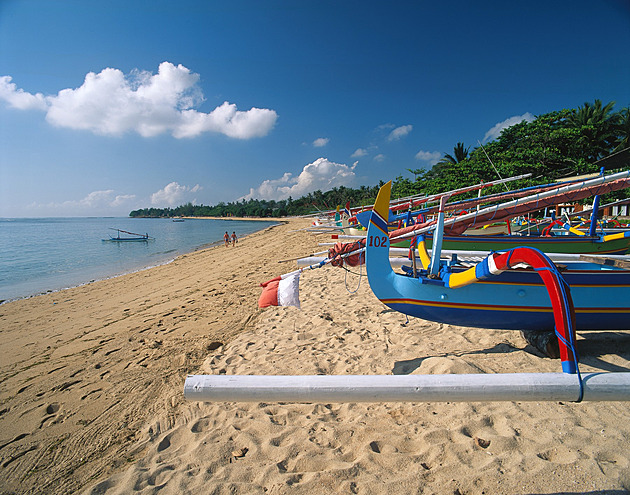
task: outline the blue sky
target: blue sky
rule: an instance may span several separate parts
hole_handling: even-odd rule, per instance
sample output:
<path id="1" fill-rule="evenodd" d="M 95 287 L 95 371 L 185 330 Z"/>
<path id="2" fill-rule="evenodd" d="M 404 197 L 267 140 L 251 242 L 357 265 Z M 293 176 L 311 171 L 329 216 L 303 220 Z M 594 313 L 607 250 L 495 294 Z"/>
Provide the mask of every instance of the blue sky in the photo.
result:
<path id="1" fill-rule="evenodd" d="M 137 208 L 176 206 L 183 203 L 214 204 L 245 198 L 283 199 L 338 186 L 373 185 L 400 175 L 411 177 L 407 169 L 428 168 L 460 141 L 473 146 L 493 138 L 505 125 L 562 108 L 574 108 L 597 99 L 616 102 L 617 110 L 630 104 L 630 4 L 629 0 L 487 1 L 245 1 L 179 1 L 0 0 L 0 217 L 81 216 L 119 216 Z"/>

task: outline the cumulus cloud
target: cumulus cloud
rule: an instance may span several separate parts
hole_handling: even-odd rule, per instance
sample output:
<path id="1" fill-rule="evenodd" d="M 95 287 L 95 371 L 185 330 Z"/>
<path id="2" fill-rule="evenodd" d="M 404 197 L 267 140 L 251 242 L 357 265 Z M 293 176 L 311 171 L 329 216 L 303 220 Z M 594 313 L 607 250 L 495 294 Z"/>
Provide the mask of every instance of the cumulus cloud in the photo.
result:
<path id="1" fill-rule="evenodd" d="M 375 156 L 374 157 L 374 161 L 381 162 L 383 162 L 385 159 L 386 158 L 384 154 L 379 154 Z"/>
<path id="2" fill-rule="evenodd" d="M 276 123 L 277 113 L 273 110 L 254 107 L 246 111 L 239 111 L 235 105 L 226 101 L 208 114 L 194 109 L 205 100 L 198 84 L 201 77 L 180 64 L 176 66 L 169 62 L 163 62 L 159 66 L 157 75 L 146 71 L 134 70 L 128 76 L 118 69 L 106 68 L 97 74 L 92 72 L 87 74 L 82 85 L 74 89 L 63 89 L 56 95 L 45 96 L 40 93 L 34 95 L 17 88 L 9 76 L 0 77 L 0 99 L 4 100 L 12 107 L 20 109 L 38 109 L 46 112 L 46 121 L 55 126 L 90 131 L 96 134 L 118 136 L 128 132 L 135 132 L 144 137 L 150 137 L 169 132 L 176 138 L 192 138 L 207 132 L 219 133 L 236 139 L 248 139 L 267 135 Z"/>
<path id="3" fill-rule="evenodd" d="M 359 148 L 350 156 L 353 158 L 359 158 L 367 155 L 368 153 L 367 149 Z"/>
<path id="4" fill-rule="evenodd" d="M 158 206 L 178 206 L 192 199 L 189 198 L 190 193 L 195 193 L 203 188 L 197 184 L 194 187 L 184 186 L 176 182 L 171 182 L 162 189 L 156 192 L 151 195 L 151 204 Z"/>
<path id="5" fill-rule="evenodd" d="M 420 150 L 414 157 L 418 160 L 427 162 L 431 166 L 436 164 L 441 158 L 441 153 L 437 151 L 431 152 Z"/>
<path id="6" fill-rule="evenodd" d="M 524 121 L 532 122 L 536 117 L 527 111 L 526 113 L 520 116 L 514 116 L 507 119 L 503 121 L 498 123 L 489 130 L 486 133 L 483 140 L 485 142 L 496 139 L 498 138 L 503 130 L 509 127 Z"/>
<path id="7" fill-rule="evenodd" d="M 7 76 L 2 76 L 0 79 L 0 99 L 6 101 L 10 107 L 22 110 L 31 110 L 29 109 L 43 110 L 47 110 L 47 104 L 44 95 L 40 93 L 34 94 L 28 93 L 21 89 L 17 88 L 16 84 L 11 82 L 13 77 Z"/>
<path id="8" fill-rule="evenodd" d="M 391 131 L 387 138 L 388 141 L 396 141 L 401 139 L 401 138 L 406 136 L 412 131 L 413 127 L 412 125 L 405 125 L 397 127 Z"/>
<path id="9" fill-rule="evenodd" d="M 313 142 L 313 146 L 316 147 L 323 147 L 327 145 L 330 140 L 329 138 L 318 138 Z"/>
<path id="10" fill-rule="evenodd" d="M 358 162 L 356 162 L 351 166 L 332 162 L 325 158 L 320 158 L 305 166 L 300 174 L 296 177 L 287 172 L 281 178 L 265 180 L 259 187 L 250 189 L 250 193 L 240 199 L 250 199 L 279 200 L 286 199 L 290 196 L 296 198 L 300 197 L 317 190 L 325 191 L 335 187 L 352 185 L 356 176 L 354 170 Z"/>

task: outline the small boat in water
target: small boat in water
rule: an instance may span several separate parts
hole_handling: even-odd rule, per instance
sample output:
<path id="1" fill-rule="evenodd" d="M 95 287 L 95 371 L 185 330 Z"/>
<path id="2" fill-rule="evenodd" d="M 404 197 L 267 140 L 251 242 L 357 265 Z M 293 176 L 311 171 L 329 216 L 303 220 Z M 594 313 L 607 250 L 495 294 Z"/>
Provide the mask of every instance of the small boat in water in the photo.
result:
<path id="1" fill-rule="evenodd" d="M 110 233 L 110 239 L 103 239 L 103 241 L 110 242 L 108 241 L 117 242 L 124 242 L 145 241 L 143 242 L 156 239 L 149 236 L 148 233 L 144 234 L 139 234 L 119 229 L 111 229 L 117 231 L 117 236 L 113 237 Z M 127 235 L 121 235 L 121 233 Z"/>

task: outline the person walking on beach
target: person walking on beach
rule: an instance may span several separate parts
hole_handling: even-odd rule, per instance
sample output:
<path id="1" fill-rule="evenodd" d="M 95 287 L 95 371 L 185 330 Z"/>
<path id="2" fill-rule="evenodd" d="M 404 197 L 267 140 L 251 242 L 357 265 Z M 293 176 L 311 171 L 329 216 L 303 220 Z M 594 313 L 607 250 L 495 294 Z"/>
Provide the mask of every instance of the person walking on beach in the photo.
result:
<path id="1" fill-rule="evenodd" d="M 230 238 L 228 232 L 226 231 L 224 235 L 224 242 L 226 247 L 230 246 L 229 245 L 229 240 Z"/>
<path id="2" fill-rule="evenodd" d="M 237 237 L 234 231 L 233 232 L 231 237 L 232 239 L 232 246 L 234 247 L 235 245 L 238 241 Z"/>

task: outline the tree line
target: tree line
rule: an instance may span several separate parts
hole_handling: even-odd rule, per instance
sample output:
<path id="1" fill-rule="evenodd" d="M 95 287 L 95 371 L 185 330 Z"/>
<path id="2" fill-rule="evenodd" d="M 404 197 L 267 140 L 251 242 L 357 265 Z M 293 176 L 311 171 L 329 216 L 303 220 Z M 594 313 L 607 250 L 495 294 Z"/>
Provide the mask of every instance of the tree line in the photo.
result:
<path id="1" fill-rule="evenodd" d="M 319 211 L 335 210 L 338 205 L 345 205 L 348 201 L 352 206 L 372 204 L 378 190 L 378 186 L 370 187 L 362 186 L 356 189 L 340 186 L 326 192 L 316 191 L 293 201 L 291 197 L 285 200 L 256 200 L 252 199 L 226 203 L 221 202 L 214 206 L 186 204 L 175 208 L 146 208 L 130 212 L 130 217 L 150 217 L 154 218 L 165 217 L 201 217 L 205 216 L 214 217 L 280 217 L 304 215 Z"/>
<path id="2" fill-rule="evenodd" d="M 392 183 L 392 197 L 397 198 L 420 194 L 433 194 L 483 182 L 530 173 L 531 177 L 510 184 L 512 189 L 548 183 L 556 179 L 600 171 L 597 161 L 630 147 L 630 106 L 614 112 L 615 101 L 604 104 L 599 99 L 574 109 L 563 109 L 538 116 L 532 121 L 524 121 L 503 130 L 497 139 L 473 149 L 460 142 L 454 147 L 453 154 L 445 153 L 444 157 L 430 169 L 406 169 L 414 175 L 413 179 L 398 176 Z M 226 203 L 222 202 L 214 206 L 186 204 L 175 208 L 148 208 L 131 211 L 130 217 L 161 217 L 194 216 L 280 217 L 301 215 L 334 209 L 349 202 L 353 206 L 372 204 L 383 181 L 377 185 L 352 188 L 341 186 L 325 192 L 319 190 L 295 200 L 290 197 L 285 200 L 245 200 Z M 607 200 L 629 197 L 628 190 L 613 192 Z"/>

